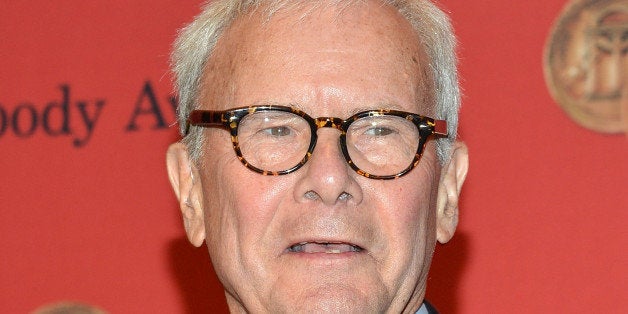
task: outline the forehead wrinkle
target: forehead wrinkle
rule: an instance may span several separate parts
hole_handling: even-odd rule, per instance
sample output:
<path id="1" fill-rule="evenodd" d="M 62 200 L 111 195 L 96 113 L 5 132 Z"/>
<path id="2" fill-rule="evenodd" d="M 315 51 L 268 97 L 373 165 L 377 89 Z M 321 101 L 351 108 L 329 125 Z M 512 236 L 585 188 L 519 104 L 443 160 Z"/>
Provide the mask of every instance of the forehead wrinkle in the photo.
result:
<path id="1" fill-rule="evenodd" d="M 219 41 L 214 52 L 207 63 L 202 93 L 204 99 L 212 97 L 214 101 L 221 101 L 223 106 L 243 106 L 251 104 L 233 103 L 238 87 L 235 82 L 242 71 L 247 72 L 248 64 L 254 61 L 263 63 L 266 58 L 278 58 L 281 62 L 281 57 L 263 52 L 273 47 L 267 42 L 280 40 L 283 36 L 282 31 L 289 32 L 293 31 L 279 21 L 275 20 L 275 24 L 271 26 L 270 21 L 264 21 L 263 30 L 258 27 L 261 23 L 263 16 L 251 14 L 244 18 L 240 17 L 227 29 Z M 391 23 L 383 28 L 369 25 L 370 31 L 366 32 L 364 36 L 378 36 L 376 40 L 382 41 L 382 49 L 389 47 L 387 52 L 381 52 L 389 57 L 384 60 L 377 60 L 378 63 L 402 64 L 402 71 L 406 78 L 413 81 L 411 85 L 413 90 L 407 92 L 414 96 L 417 107 L 424 107 L 426 95 L 425 76 L 426 68 L 422 52 L 415 32 L 405 18 L 399 14 L 394 8 L 390 7 L 393 12 L 398 15 L 398 19 L 388 19 Z M 300 50 L 300 54 L 315 56 L 322 54 L 350 53 L 360 49 L 354 45 L 337 46 L 307 51 Z M 293 23 L 303 23 L 306 15 L 311 17 L 313 11 L 322 5 L 308 5 L 309 11 Z M 365 23 L 364 15 L 374 8 L 369 8 L 352 21 L 360 26 Z M 347 4 L 338 9 L 334 10 L 336 19 L 351 6 Z M 284 20 L 292 17 L 284 12 L 283 16 L 276 16 L 272 19 Z M 258 44 L 247 44 L 251 35 Z M 287 66 L 295 67 L 300 65 L 294 64 L 289 64 L 291 58 L 286 58 Z M 367 105 L 360 108 L 372 109 L 380 107 L 373 105 Z M 259 45 L 260 34 L 268 41 Z M 397 34 L 400 26 L 411 32 L 398 32 L 403 34 Z M 397 104 L 385 104 L 392 109 L 398 109 Z M 289 105 L 303 109 L 300 104 L 291 102 Z M 330 36 L 337 36 L 345 29 L 340 29 Z M 413 35 L 413 40 L 408 43 L 408 34 Z M 341 62 L 338 66 L 350 67 L 350 65 Z M 279 32 L 268 32 L 269 27 Z M 267 100 L 258 103 L 268 102 L 272 103 L 277 101 Z M 377 56 L 367 56 L 373 61 Z M 303 45 L 304 42 L 296 42 L 295 45 Z M 339 40 L 335 37 L 330 43 Z M 352 1 L 358 3 L 365 3 L 361 1 Z M 386 5 L 380 2 L 380 7 Z M 281 49 L 291 48 L 285 46 Z M 379 100 L 385 102 L 386 98 Z M 304 4 L 297 7 L 305 7 Z M 263 56 L 260 61 L 259 55 Z M 273 77 L 271 72 L 268 76 Z"/>

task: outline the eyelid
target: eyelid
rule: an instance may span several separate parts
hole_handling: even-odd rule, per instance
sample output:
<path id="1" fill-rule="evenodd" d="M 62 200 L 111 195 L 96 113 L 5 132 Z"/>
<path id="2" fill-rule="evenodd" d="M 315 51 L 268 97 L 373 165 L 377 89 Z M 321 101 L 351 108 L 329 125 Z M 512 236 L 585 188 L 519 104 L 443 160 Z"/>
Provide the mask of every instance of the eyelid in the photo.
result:
<path id="1" fill-rule="evenodd" d="M 279 125 L 277 126 L 270 126 L 266 128 L 264 128 L 260 130 L 273 136 L 279 136 L 283 137 L 284 136 L 288 136 L 297 131 L 294 129 L 283 125 Z M 279 133 L 281 134 L 275 134 L 271 131 L 276 130 L 280 130 L 281 128 L 282 132 Z M 285 131 L 283 129 L 287 130 L 287 132 L 283 132 Z"/>
<path id="2" fill-rule="evenodd" d="M 387 130 L 391 132 L 392 133 L 399 133 L 399 128 L 394 127 L 394 125 L 387 124 L 381 125 L 383 124 L 375 124 L 377 125 L 372 125 L 368 127 L 366 127 L 366 131 L 375 130 L 375 129 L 380 130 Z"/>
<path id="3" fill-rule="evenodd" d="M 356 132 L 357 130 L 357 134 L 366 134 L 370 136 L 378 136 L 389 135 L 395 133 L 399 133 L 399 129 L 398 128 L 390 127 L 390 125 L 385 125 L 377 124 L 375 125 L 371 124 L 367 124 L 365 125 L 360 126 L 351 129 L 351 132 Z M 384 134 L 370 134 L 375 130 L 380 130 L 384 131 Z"/>
<path id="4" fill-rule="evenodd" d="M 303 133 L 304 129 L 309 129 L 309 126 L 306 120 L 299 116 L 288 112 L 259 112 L 248 116 L 247 116 L 245 124 L 249 130 L 253 130 L 253 132 L 262 132 L 276 136 L 278 135 L 272 134 L 272 130 L 283 128 L 289 132 L 283 136 L 295 135 Z"/>
<path id="5" fill-rule="evenodd" d="M 270 118 L 274 121 L 278 121 L 290 123 L 297 121 L 302 118 L 297 115 L 291 113 L 280 111 L 282 112 L 264 111 L 257 112 L 248 115 L 243 118 L 248 122 L 257 123 L 263 123 L 267 122 L 266 119 Z M 279 119 L 272 119 L 274 118 L 281 118 Z"/>

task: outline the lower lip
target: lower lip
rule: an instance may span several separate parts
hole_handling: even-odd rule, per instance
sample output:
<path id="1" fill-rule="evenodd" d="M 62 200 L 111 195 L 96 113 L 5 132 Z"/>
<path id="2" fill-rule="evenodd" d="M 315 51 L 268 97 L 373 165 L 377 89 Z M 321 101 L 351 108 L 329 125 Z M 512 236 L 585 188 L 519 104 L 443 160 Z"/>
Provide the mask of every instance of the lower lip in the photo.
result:
<path id="1" fill-rule="evenodd" d="M 293 252 L 285 251 L 284 255 L 303 259 L 312 260 L 348 260 L 361 257 L 361 256 L 366 254 L 366 251 L 354 252 L 331 253 L 319 252 L 313 253 L 297 252 Z"/>

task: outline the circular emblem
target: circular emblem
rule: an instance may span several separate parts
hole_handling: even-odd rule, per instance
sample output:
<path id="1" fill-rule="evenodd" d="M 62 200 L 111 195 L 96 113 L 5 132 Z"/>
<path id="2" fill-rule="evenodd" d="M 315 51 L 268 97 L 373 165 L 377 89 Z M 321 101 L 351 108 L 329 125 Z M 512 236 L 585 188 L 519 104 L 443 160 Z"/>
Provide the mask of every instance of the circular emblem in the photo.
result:
<path id="1" fill-rule="evenodd" d="M 619 133 L 628 132 L 628 0 L 574 0 L 567 5 L 556 22 L 545 47 L 544 68 L 546 82 L 553 97 L 576 123 L 589 129 L 606 133 Z"/>

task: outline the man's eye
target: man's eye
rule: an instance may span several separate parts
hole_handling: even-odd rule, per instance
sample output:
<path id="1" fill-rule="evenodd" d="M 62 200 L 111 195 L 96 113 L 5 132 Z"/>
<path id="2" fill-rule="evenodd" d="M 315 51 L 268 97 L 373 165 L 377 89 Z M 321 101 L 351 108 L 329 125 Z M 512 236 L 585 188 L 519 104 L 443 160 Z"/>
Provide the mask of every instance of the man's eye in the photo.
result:
<path id="1" fill-rule="evenodd" d="M 365 134 L 372 136 L 384 136 L 389 135 L 395 133 L 395 131 L 389 128 L 383 127 L 373 127 L 366 130 Z"/>
<path id="2" fill-rule="evenodd" d="M 277 137 L 287 136 L 291 135 L 292 132 L 290 128 L 283 126 L 280 126 L 276 127 L 272 127 L 261 130 L 261 132 L 265 133 L 265 134 Z"/>

